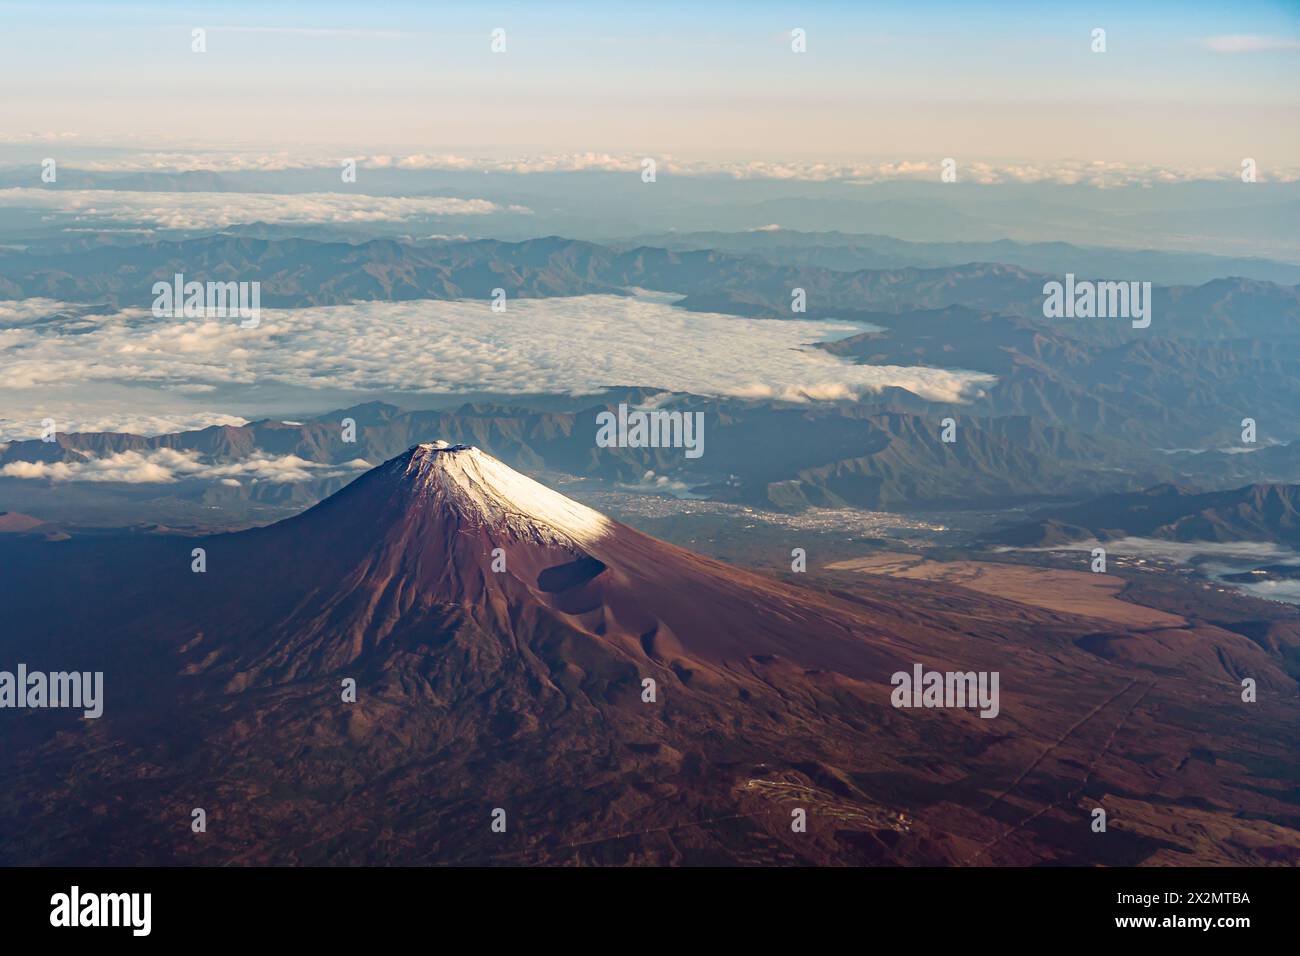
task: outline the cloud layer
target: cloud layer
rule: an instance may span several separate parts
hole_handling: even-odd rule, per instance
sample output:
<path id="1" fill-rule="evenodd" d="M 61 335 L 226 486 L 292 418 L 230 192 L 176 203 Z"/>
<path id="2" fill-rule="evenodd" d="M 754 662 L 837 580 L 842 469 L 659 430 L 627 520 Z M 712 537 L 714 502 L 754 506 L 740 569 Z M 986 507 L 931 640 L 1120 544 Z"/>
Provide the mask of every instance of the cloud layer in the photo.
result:
<path id="1" fill-rule="evenodd" d="M 586 172 L 614 172 L 640 176 L 644 158 L 655 159 L 657 174 L 694 177 L 721 176 L 739 180 L 874 183 L 900 180 L 939 181 L 944 157 L 936 156 L 869 161 L 829 161 L 781 160 L 711 161 L 686 159 L 669 155 L 590 152 L 525 155 L 503 158 L 442 153 L 383 154 L 343 156 L 282 152 L 143 152 L 96 160 L 68 160 L 67 167 L 96 172 L 232 172 L 338 169 L 344 159 L 353 159 L 361 169 L 454 172 L 483 172 L 513 175 Z M 1213 180 L 1230 181 L 1240 178 L 1240 167 L 1229 163 L 1222 166 L 1155 164 L 1094 160 L 1001 161 L 955 154 L 958 181 L 990 185 L 1008 183 L 1049 183 L 1109 187 Z M 1248 52 L 1289 49 L 1274 37 L 1211 37 L 1203 43 L 1220 52 Z M 1300 168 L 1275 168 L 1268 171 L 1270 181 L 1291 182 L 1300 180 Z"/>
<path id="2" fill-rule="evenodd" d="M 178 394 L 208 386 L 274 384 L 314 390 L 587 394 L 609 386 L 640 385 L 714 396 L 776 397 L 793 400 L 852 398 L 895 385 L 937 401 L 960 401 L 995 379 L 982 373 L 922 367 L 853 365 L 808 343 L 858 334 L 863 327 L 845 322 L 805 322 L 751 319 L 676 309 L 658 297 L 599 296 L 510 300 L 504 313 L 493 312 L 488 301 L 377 302 L 288 310 L 263 309 L 259 327 L 242 330 L 236 321 L 159 319 L 144 310 L 127 310 L 107 315 L 64 315 L 44 323 L 31 322 L 32 303 L 0 303 L 0 359 L 6 371 L 0 391 L 25 390 L 27 396 L 58 388 L 65 415 L 94 417 L 96 387 L 116 382 Z"/>
<path id="3" fill-rule="evenodd" d="M 161 228 L 180 229 L 222 228 L 236 224 L 255 222 L 304 224 L 390 222 L 435 216 L 488 215 L 506 208 L 486 200 L 443 197 L 393 197 L 343 193 L 312 193 L 290 194 L 193 192 L 156 192 L 113 190 L 58 190 L 31 188 L 0 189 L 0 208 L 49 210 L 84 220 L 130 223 L 149 222 Z M 526 212 L 522 207 L 510 207 L 511 211 Z"/>
<path id="4" fill-rule="evenodd" d="M 92 401 L 74 395 L 69 401 L 65 392 L 43 404 L 28 398 L 23 405 L 6 407 L 8 415 L 0 418 L 0 441 L 37 438 L 42 434 L 42 419 L 54 419 L 56 432 L 71 433 L 123 432 L 143 436 L 153 436 L 226 425 L 237 426 L 247 425 L 249 420 L 238 415 L 176 407 L 169 413 L 151 414 L 121 400 L 107 401 L 97 394 Z M 9 396 L 0 388 L 0 395 Z"/>
<path id="5" fill-rule="evenodd" d="M 21 479 L 46 479 L 54 481 L 145 483 L 173 483 L 183 479 L 213 480 L 229 485 L 248 483 L 291 483 L 352 475 L 373 466 L 364 460 L 356 459 L 342 465 L 320 464 L 293 455 L 275 456 L 258 451 L 237 462 L 206 464 L 200 461 L 198 452 L 163 448 L 146 451 L 126 451 L 84 462 L 12 462 L 0 468 L 0 476 Z"/>

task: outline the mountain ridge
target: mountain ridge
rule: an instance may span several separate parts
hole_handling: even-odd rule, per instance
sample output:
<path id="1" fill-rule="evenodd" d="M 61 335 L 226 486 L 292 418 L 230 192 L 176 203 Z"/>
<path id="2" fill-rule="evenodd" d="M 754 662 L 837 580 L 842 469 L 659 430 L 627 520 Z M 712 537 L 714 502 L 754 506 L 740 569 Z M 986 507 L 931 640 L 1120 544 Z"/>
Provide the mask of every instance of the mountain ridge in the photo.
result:
<path id="1" fill-rule="evenodd" d="M 674 251 L 650 246 L 618 248 L 554 236 L 511 242 L 483 238 L 425 246 L 379 238 L 357 243 L 303 239 L 267 239 L 218 234 L 202 238 L 0 255 L 0 297 L 43 297 L 121 307 L 150 305 L 153 281 L 170 281 L 177 271 L 203 281 L 258 280 L 264 307 L 304 307 L 381 300 L 491 298 L 493 288 L 503 288 L 510 297 L 565 296 L 605 293 L 623 294 L 636 287 L 682 295 L 681 308 L 789 319 L 791 289 L 804 288 L 810 305 L 804 319 L 872 309 L 888 312 L 958 306 L 1006 312 L 1032 319 L 1041 317 L 1042 285 L 1051 275 L 997 262 L 927 268 L 839 271 L 813 266 L 787 265 L 710 249 Z M 1153 306 L 1165 330 L 1205 339 L 1265 334 L 1294 340 L 1300 312 L 1300 287 L 1241 278 L 1212 280 L 1197 286 L 1155 286 Z"/>
<path id="2" fill-rule="evenodd" d="M 1069 507 L 1044 509 L 1035 520 L 1004 529 L 993 537 L 1001 543 L 1016 545 L 1049 545 L 1089 539 L 1104 541 L 1127 537 L 1143 537 L 1186 542 L 1198 541 L 1215 542 L 1247 541 L 1272 542 L 1300 547 L 1300 485 L 1271 483 L 1253 484 L 1225 491 L 1202 491 L 1166 482 L 1137 493 L 1104 495 Z"/>

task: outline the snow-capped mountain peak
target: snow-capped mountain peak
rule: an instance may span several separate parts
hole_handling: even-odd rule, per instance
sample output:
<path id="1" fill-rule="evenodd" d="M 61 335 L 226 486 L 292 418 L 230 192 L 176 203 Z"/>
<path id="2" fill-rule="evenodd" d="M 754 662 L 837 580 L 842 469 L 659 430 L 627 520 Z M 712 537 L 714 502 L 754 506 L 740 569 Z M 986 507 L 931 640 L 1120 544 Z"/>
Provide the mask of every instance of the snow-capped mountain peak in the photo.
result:
<path id="1" fill-rule="evenodd" d="M 511 532 L 521 538 L 583 547 L 592 545 L 610 533 L 612 524 L 605 516 L 515 471 L 498 460 L 474 447 L 438 441 L 416 445 L 396 462 L 404 480 L 413 483 L 422 498 L 429 498 L 451 508 L 465 521 Z"/>

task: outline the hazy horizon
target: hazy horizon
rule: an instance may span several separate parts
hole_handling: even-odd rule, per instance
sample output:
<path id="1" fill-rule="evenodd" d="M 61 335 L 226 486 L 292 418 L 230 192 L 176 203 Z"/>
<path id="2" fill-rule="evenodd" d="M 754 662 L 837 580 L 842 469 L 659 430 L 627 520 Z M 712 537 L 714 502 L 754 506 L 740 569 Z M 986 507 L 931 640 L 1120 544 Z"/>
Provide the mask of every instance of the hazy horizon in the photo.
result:
<path id="1" fill-rule="evenodd" d="M 999 4 L 997 13 L 956 3 L 828 4 L 800 11 L 777 4 L 656 4 L 646 11 L 610 10 L 598 4 L 503 4 L 480 12 L 401 2 L 381 7 L 324 2 L 296 8 L 237 3 L 58 4 L 61 16 L 49 19 L 50 4 L 5 2 L 6 30 L 0 34 L 0 82 L 12 92 L 0 130 L 0 145 L 285 154 L 294 158 L 356 156 L 579 157 L 578 168 L 646 155 L 745 170 L 778 163 L 800 168 L 886 162 L 907 170 L 953 156 L 963 168 L 979 163 L 1017 166 L 1025 176 L 1056 176 L 1055 164 L 1099 162 L 1232 177 L 1244 156 L 1258 160 L 1262 181 L 1300 170 L 1300 136 L 1292 120 L 1300 98 L 1293 74 L 1300 51 L 1300 9 L 1289 3 L 1193 4 Z M 206 53 L 192 52 L 192 30 L 205 29 Z M 791 50 L 795 29 L 804 30 L 805 53 Z M 1097 28 L 1105 31 L 1105 52 L 1093 52 Z M 49 69 L 48 50 L 59 50 L 60 68 Z M 497 28 L 504 50 L 491 52 Z"/>

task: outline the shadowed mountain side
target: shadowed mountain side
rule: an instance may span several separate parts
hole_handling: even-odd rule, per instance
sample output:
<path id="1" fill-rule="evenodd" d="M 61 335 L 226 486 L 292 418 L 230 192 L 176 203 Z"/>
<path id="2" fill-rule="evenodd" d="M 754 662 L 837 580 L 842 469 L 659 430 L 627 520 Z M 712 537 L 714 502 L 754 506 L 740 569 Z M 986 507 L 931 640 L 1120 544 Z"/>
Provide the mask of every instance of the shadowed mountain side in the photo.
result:
<path id="1" fill-rule="evenodd" d="M 997 542 L 1013 545 L 1052 545 L 1087 539 L 1107 540 L 1130 537 L 1145 537 L 1184 542 L 1272 542 L 1300 547 L 1300 485 L 1258 484 L 1230 490 L 1203 492 L 1166 483 L 1137 493 L 1100 496 L 1073 506 L 1042 509 L 1032 520 L 1009 527 L 992 536 Z"/>

